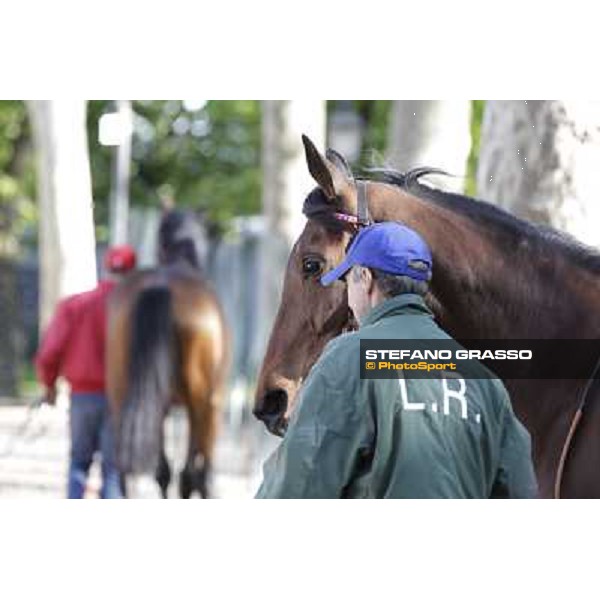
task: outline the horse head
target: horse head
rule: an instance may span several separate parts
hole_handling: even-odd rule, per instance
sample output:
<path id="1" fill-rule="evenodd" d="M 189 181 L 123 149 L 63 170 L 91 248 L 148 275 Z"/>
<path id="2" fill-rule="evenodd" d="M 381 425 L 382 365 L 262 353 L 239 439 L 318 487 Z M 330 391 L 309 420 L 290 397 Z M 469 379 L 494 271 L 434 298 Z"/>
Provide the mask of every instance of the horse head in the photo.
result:
<path id="1" fill-rule="evenodd" d="M 432 249 L 443 247 L 443 257 L 434 255 L 434 262 L 443 265 L 449 259 L 456 267 L 464 261 L 463 243 L 467 234 L 464 225 L 443 209 L 418 197 L 409 191 L 409 184 L 426 174 L 441 172 L 436 169 L 418 169 L 408 174 L 400 185 L 374 180 L 355 180 L 347 161 L 339 153 L 330 149 L 322 156 L 309 139 L 303 136 L 308 171 L 318 185 L 304 200 L 303 212 L 309 219 L 293 247 L 288 261 L 281 300 L 259 376 L 255 399 L 254 414 L 274 434 L 283 435 L 300 385 L 328 342 L 345 330 L 354 328 L 355 324 L 348 308 L 346 283 L 340 280 L 325 288 L 320 282 L 321 276 L 342 261 L 349 243 L 361 224 L 366 211 L 373 221 L 399 220 L 421 233 Z M 442 310 L 433 290 L 429 298 L 430 304 Z M 361 197 L 361 208 L 359 212 L 359 188 Z"/>
<path id="2" fill-rule="evenodd" d="M 357 187 L 348 164 L 340 154 L 330 149 L 323 157 L 307 137 L 303 137 L 307 166 L 318 186 L 304 200 L 304 212 L 309 218 L 301 234 L 294 245 L 287 264 L 281 301 L 258 380 L 254 410 L 255 416 L 264 422 L 270 432 L 283 436 L 299 385 L 321 353 L 326 343 L 346 329 L 355 326 L 347 305 L 347 291 L 344 281 L 325 288 L 320 282 L 320 277 L 343 259 L 346 247 L 356 230 L 356 225 L 335 215 L 354 216 L 357 210 Z"/>

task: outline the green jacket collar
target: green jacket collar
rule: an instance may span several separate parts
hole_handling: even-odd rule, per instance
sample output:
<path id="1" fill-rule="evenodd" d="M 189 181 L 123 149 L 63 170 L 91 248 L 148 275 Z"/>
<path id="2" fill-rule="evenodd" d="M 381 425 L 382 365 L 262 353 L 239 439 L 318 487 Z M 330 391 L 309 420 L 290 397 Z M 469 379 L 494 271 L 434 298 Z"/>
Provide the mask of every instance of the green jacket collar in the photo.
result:
<path id="1" fill-rule="evenodd" d="M 386 300 L 371 309 L 371 311 L 363 318 L 360 328 L 373 324 L 383 319 L 394 316 L 401 315 L 416 315 L 433 317 L 433 314 L 427 306 L 421 296 L 417 294 L 402 294 Z"/>

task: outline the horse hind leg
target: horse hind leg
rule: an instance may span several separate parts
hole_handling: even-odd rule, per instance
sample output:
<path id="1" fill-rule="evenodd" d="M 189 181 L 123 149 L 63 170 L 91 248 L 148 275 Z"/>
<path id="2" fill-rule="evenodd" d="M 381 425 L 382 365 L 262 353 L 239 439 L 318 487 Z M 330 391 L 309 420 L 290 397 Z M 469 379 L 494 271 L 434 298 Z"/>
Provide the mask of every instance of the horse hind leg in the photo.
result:
<path id="1" fill-rule="evenodd" d="M 207 427 L 202 418 L 195 414 L 190 414 L 190 434 L 188 455 L 184 468 L 181 473 L 179 483 L 181 497 L 185 499 L 190 498 L 194 492 L 198 493 L 200 497 L 206 499 L 210 497 L 210 481 L 212 474 L 212 449 L 205 442 L 204 435 L 205 437 Z"/>
<path id="2" fill-rule="evenodd" d="M 179 475 L 179 494 L 182 499 L 190 499 L 193 491 L 192 475 L 190 470 L 187 464 Z"/>
<path id="3" fill-rule="evenodd" d="M 188 398 L 188 413 L 190 425 L 189 450 L 185 466 L 180 477 L 180 492 L 182 498 L 189 498 L 195 490 L 201 497 L 206 499 L 211 497 L 211 487 L 213 460 L 219 421 L 219 404 L 215 393 L 207 393 L 205 389 L 201 392 Z"/>
<path id="4" fill-rule="evenodd" d="M 190 499 L 195 489 L 194 461 L 196 453 L 195 438 L 192 421 L 190 415 L 190 428 L 188 446 L 188 452 L 185 464 L 179 476 L 179 494 L 182 499 Z"/>
<path id="5" fill-rule="evenodd" d="M 166 499 L 168 496 L 168 488 L 171 481 L 172 475 L 171 469 L 168 462 L 164 449 L 161 453 L 160 460 L 157 470 L 156 475 L 156 480 L 160 488 L 163 499 Z"/>
<path id="6" fill-rule="evenodd" d="M 193 457 L 189 459 L 180 475 L 179 485 L 180 489 L 180 496 L 184 499 L 189 499 L 195 491 L 202 498 L 207 500 L 210 496 L 208 481 L 211 474 L 210 464 L 205 461 L 203 456 L 199 453 L 195 452 Z"/>
<path id="7" fill-rule="evenodd" d="M 225 378 L 225 357 L 222 332 L 210 330 L 189 331 L 182 348 L 183 363 L 181 368 L 182 384 L 186 394 L 182 394 L 186 404 L 189 421 L 189 449 L 186 464 L 180 478 L 180 489 L 183 497 L 189 497 L 195 490 L 203 498 L 209 498 L 211 494 L 213 456 L 216 443 Z M 218 315 L 213 315 L 218 323 Z"/>

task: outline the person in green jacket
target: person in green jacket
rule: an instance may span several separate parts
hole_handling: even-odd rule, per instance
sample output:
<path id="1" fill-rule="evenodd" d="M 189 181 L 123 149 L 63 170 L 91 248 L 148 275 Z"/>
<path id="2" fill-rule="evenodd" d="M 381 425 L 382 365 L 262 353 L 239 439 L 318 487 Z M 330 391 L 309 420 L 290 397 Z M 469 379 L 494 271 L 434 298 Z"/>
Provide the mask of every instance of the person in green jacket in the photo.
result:
<path id="1" fill-rule="evenodd" d="M 264 465 L 264 479 L 257 493 L 256 498 L 529 498 L 537 495 L 537 484 L 532 464 L 530 436 L 513 412 L 508 393 L 498 378 L 461 379 L 433 378 L 362 379 L 360 375 L 360 339 L 451 339 L 436 323 L 423 298 L 428 288 L 432 265 L 431 253 L 424 240 L 414 231 L 398 223 L 386 222 L 363 227 L 353 242 L 344 261 L 320 279 L 325 286 L 345 277 L 348 287 L 348 303 L 361 327 L 357 331 L 339 336 L 328 344 L 300 390 L 284 439 Z"/>

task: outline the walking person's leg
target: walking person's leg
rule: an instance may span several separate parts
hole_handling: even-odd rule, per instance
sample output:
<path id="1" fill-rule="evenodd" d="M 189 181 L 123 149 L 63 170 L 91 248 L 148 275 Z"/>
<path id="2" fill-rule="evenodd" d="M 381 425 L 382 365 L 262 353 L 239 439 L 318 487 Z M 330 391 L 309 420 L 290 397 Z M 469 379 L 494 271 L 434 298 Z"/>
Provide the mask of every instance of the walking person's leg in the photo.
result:
<path id="1" fill-rule="evenodd" d="M 89 470 L 96 450 L 99 444 L 99 436 L 97 403 L 91 394 L 72 394 L 70 406 L 70 435 L 71 439 L 70 460 L 68 476 L 68 485 L 67 496 L 71 499 L 79 499 L 84 497 Z"/>
<path id="2" fill-rule="evenodd" d="M 122 484 L 120 473 L 117 466 L 115 447 L 115 435 L 110 412 L 107 400 L 105 398 L 104 403 L 102 417 L 102 427 L 100 441 L 100 449 L 102 461 L 102 479 L 101 498 L 106 499 L 114 499 L 123 498 Z"/>

